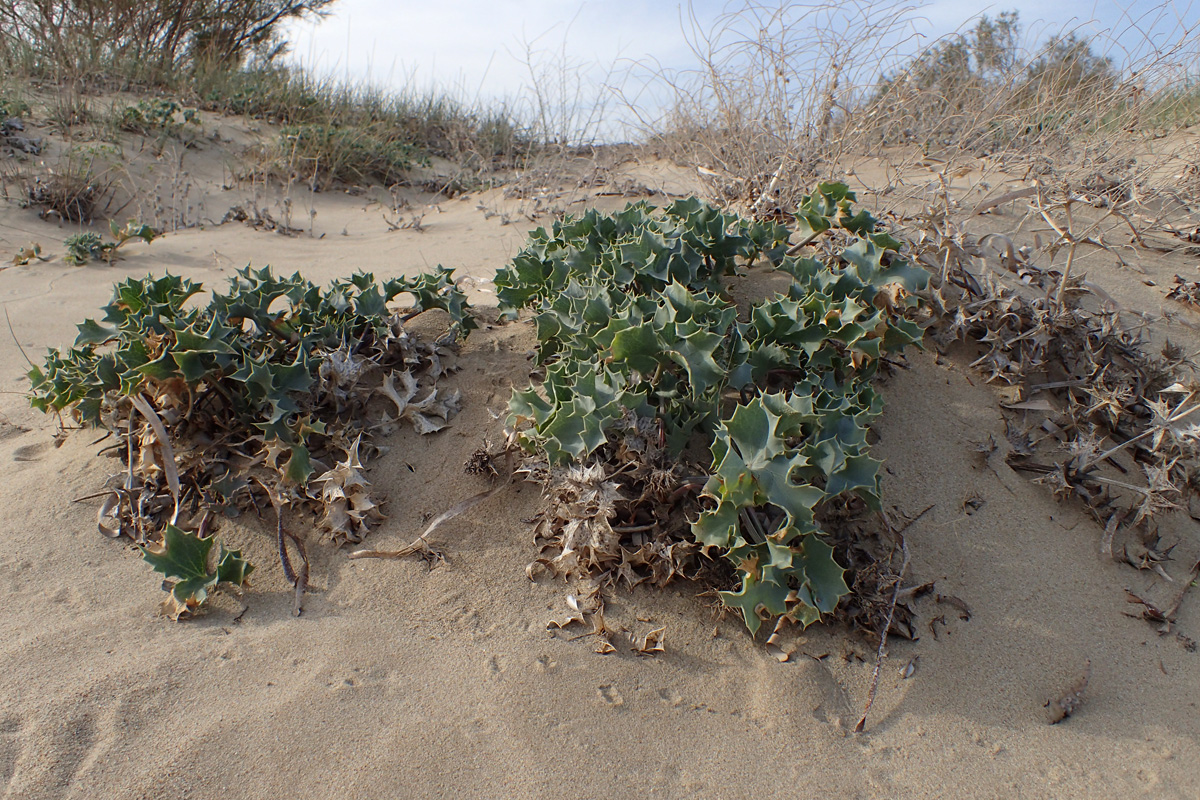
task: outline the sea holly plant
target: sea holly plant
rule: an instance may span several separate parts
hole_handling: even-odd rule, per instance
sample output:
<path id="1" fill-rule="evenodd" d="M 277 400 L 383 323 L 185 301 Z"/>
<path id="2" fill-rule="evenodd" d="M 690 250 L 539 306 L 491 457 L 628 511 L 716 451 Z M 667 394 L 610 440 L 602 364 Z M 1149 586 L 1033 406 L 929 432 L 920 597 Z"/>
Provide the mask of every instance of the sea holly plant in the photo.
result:
<path id="1" fill-rule="evenodd" d="M 832 236 L 829 258 L 800 257 L 785 225 L 747 221 L 689 199 L 659 210 L 641 202 L 607 217 L 594 211 L 533 233 L 527 246 L 496 279 L 502 310 L 511 316 L 527 309 L 534 316 L 544 380 L 513 393 L 508 420 L 514 444 L 526 452 L 525 474 L 544 482 L 547 501 L 536 530 L 545 547 L 530 574 L 539 569 L 611 583 L 662 583 L 700 568 L 699 554 L 721 557 L 735 569 L 737 585 L 719 595 L 757 633 L 764 618 L 786 618 L 806 626 L 834 609 L 849 590 L 819 519 L 822 507 L 845 496 L 880 509 L 879 462 L 870 457 L 866 431 L 883 409 L 872 380 L 884 355 L 922 340 L 917 293 L 929 278 L 900 255 L 901 243 L 882 231 L 873 217 L 852 207 L 856 196 L 842 184 L 822 184 L 801 203 L 794 228 L 802 246 L 825 234 Z M 787 290 L 752 305 L 737 305 L 728 293 L 730 277 L 753 268 L 774 269 L 791 278 Z"/>
<path id="2" fill-rule="evenodd" d="M 123 107 L 116 115 L 116 122 L 121 130 L 146 136 L 153 134 L 164 136 L 177 136 L 182 132 L 184 125 L 189 124 L 199 127 L 200 123 L 199 112 L 195 109 L 184 109 L 175 101 L 164 99 L 141 100 L 135 105 Z M 182 122 L 176 121 L 176 116 L 182 112 Z"/>
<path id="3" fill-rule="evenodd" d="M 116 258 L 117 251 L 128 242 L 139 240 L 148 244 L 161 235 L 150 226 L 131 221 L 122 229 L 114 221 L 109 224 L 114 241 L 105 242 L 100 235 L 94 232 L 86 232 L 68 237 L 64 243 L 67 250 L 64 260 L 74 266 L 81 266 L 93 261 L 105 261 L 111 264 Z"/>
<path id="4" fill-rule="evenodd" d="M 228 550 L 221 546 L 215 560 L 212 556 L 214 537 L 204 537 L 184 531 L 167 522 L 164 528 L 161 543 L 156 547 L 141 547 L 143 559 L 171 582 L 168 599 L 164 603 L 164 612 L 174 620 L 191 613 L 206 601 L 209 592 L 222 583 L 241 588 L 248 585 L 247 579 L 255 567 L 243 558 L 240 550 Z"/>
<path id="5" fill-rule="evenodd" d="M 460 408 L 462 395 L 437 388 L 438 380 L 453 370 L 454 343 L 476 325 L 464 297 L 452 281 L 451 271 L 379 282 L 369 273 L 358 273 L 322 289 L 297 274 L 287 277 L 247 267 L 232 278 L 226 293 L 214 292 L 207 304 L 194 302 L 204 287 L 179 276 L 131 278 L 117 285 L 101 319 L 85 319 L 71 349 L 49 351 L 43 366 L 30 370 L 31 405 L 48 413 L 68 413 L 81 423 L 103 427 L 115 434 L 127 473 L 113 484 L 99 515 L 100 530 L 110 536 L 128 536 L 152 555 L 159 546 L 168 554 L 147 558 L 156 566 L 175 564 L 177 612 L 186 613 L 201 603 L 210 586 L 227 580 L 218 560 L 216 571 L 179 573 L 184 557 L 169 556 L 201 547 L 188 536 L 169 531 L 201 527 L 211 513 L 233 514 L 248 504 L 273 506 L 278 516 L 278 543 L 285 574 L 302 588 L 301 571 L 292 570 L 286 538 L 308 564 L 302 540 L 285 533 L 282 516 L 286 507 L 306 508 L 320 515 L 320 529 L 337 544 L 359 542 L 383 516 L 364 472 L 373 433 L 411 424 L 420 434 L 441 430 Z M 423 342 L 404 329 L 404 320 L 431 307 L 447 311 L 451 330 L 439 342 Z M 185 525 L 177 518 L 184 507 L 198 509 L 194 525 Z M 416 303 L 408 309 L 395 308 L 394 301 L 407 293 Z"/>
<path id="6" fill-rule="evenodd" d="M 532 232 L 525 247 L 508 266 L 498 271 L 495 280 L 500 307 L 512 318 L 520 308 L 540 309 L 566 291 L 572 283 L 585 287 L 593 287 L 615 304 L 627 296 L 654 296 L 674 282 L 693 290 L 720 291 L 722 278 L 733 273 L 736 267 L 765 256 L 777 261 L 786 249 L 788 230 L 774 222 L 749 222 L 712 207 L 695 198 L 681 199 L 660 211 L 645 202 L 630 204 L 622 211 L 606 216 L 594 210 L 555 223 L 550 232 L 540 228 Z"/>

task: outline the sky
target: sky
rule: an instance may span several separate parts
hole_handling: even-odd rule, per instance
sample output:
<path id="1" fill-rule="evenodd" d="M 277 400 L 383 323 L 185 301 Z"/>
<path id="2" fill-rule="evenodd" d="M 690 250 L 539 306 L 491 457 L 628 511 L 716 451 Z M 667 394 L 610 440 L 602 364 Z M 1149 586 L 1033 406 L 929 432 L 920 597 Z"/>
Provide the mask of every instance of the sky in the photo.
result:
<path id="1" fill-rule="evenodd" d="M 487 103 L 507 99 L 512 105 L 527 103 L 535 86 L 557 98 L 592 95 L 605 86 L 622 85 L 627 95 L 637 94 L 646 74 L 659 69 L 687 69 L 696 63 L 685 31 L 711 30 L 722 13 L 745 5 L 744 0 L 694 0 L 691 4 L 668 0 L 459 0 L 437 3 L 396 0 L 337 0 L 330 15 L 318 23 L 297 23 L 287 32 L 292 44 L 290 59 L 319 74 L 387 88 L 448 91 L 464 101 Z M 967 25 L 979 15 L 1017 10 L 1029 46 L 1062 29 L 1079 29 L 1086 33 L 1115 32 L 1114 60 L 1121 65 L 1179 36 L 1179 30 L 1200 26 L 1200 0 L 1114 2 L 1110 0 L 1012 0 L 999 3 L 974 3 L 964 0 L 917 0 L 909 5 L 894 42 L 898 52 L 918 52 L 921 46 Z M 814 5 L 837 8 L 835 20 L 820 14 L 807 24 L 836 32 L 858 18 L 895 19 L 900 3 L 863 0 L 831 0 L 827 3 L 794 3 L 793 18 Z M 887 63 L 864 65 L 877 73 Z M 780 3 L 758 0 L 757 5 L 779 7 Z"/>

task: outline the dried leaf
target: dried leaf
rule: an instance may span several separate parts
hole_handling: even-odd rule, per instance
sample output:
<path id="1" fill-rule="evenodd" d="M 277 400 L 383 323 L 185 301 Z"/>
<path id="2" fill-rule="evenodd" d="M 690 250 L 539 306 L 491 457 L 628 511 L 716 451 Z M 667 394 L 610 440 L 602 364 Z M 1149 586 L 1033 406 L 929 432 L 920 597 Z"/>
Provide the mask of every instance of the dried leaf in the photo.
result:
<path id="1" fill-rule="evenodd" d="M 636 651 L 640 654 L 648 655 L 665 652 L 664 644 L 665 630 L 665 626 L 650 631 L 640 638 L 632 640 Z"/>
<path id="2" fill-rule="evenodd" d="M 773 657 L 781 663 L 786 663 L 791 658 L 791 653 L 784 651 L 778 644 L 766 644 L 765 648 Z"/>
<path id="3" fill-rule="evenodd" d="M 553 627 L 562 629 L 576 623 L 582 623 L 586 620 L 583 613 L 577 610 L 570 612 L 564 616 L 556 619 L 551 619 L 548 623 L 548 627 Z"/>

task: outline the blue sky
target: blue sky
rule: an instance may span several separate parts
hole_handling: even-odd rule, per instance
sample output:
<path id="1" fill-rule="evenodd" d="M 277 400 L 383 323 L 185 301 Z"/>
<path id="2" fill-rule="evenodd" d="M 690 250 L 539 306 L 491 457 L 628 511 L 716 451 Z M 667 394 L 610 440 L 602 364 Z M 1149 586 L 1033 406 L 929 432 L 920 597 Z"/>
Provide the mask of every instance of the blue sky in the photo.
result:
<path id="1" fill-rule="evenodd" d="M 528 64 L 553 70 L 565 63 L 593 85 L 602 81 L 613 67 L 621 74 L 634 62 L 654 62 L 669 68 L 686 68 L 693 63 L 682 23 L 689 5 L 657 0 L 458 0 L 440 3 L 387 0 L 338 0 L 331 15 L 318 25 L 299 24 L 289 32 L 294 46 L 291 57 L 319 73 L 387 87 L 449 90 L 464 100 L 490 100 L 526 96 L 532 82 Z M 1113 59 L 1124 64 L 1127 50 L 1143 56 L 1150 43 L 1178 38 L 1179 30 L 1200 24 L 1200 0 L 1114 2 L 1108 0 L 1020 0 L 997 3 L 974 3 L 961 0 L 932 0 L 911 4 L 908 50 L 965 26 L 980 14 L 1012 10 L 1019 12 L 1027 42 L 1031 45 L 1062 29 L 1080 29 L 1089 33 L 1114 31 L 1118 45 Z M 690 7 L 701 27 L 709 27 L 723 11 L 743 5 L 740 1 L 695 0 Z M 833 0 L 841 14 L 888 14 L 899 5 L 865 0 Z"/>

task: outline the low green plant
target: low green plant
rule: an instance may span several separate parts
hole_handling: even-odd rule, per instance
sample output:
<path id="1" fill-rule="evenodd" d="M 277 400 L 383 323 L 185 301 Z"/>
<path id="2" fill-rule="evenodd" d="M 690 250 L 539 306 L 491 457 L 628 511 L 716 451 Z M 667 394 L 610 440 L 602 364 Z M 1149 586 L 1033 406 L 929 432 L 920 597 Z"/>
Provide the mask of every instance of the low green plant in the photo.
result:
<path id="1" fill-rule="evenodd" d="M 849 589 L 818 521 L 818 508 L 844 495 L 857 496 L 871 508 L 879 509 L 878 463 L 869 456 L 867 430 L 883 406 L 871 381 L 884 354 L 922 340 L 922 329 L 911 317 L 919 306 L 912 293 L 926 287 L 928 275 L 899 256 L 900 242 L 877 230 L 876 219 L 852 206 L 855 196 L 843 184 L 825 183 L 803 200 L 794 225 L 805 243 L 826 234 L 835 248 L 826 260 L 787 255 L 790 231 L 779 223 L 747 221 L 689 198 L 660 210 L 641 202 L 607 217 L 593 211 L 532 233 L 528 246 L 495 278 L 501 307 L 509 314 L 532 309 L 545 380 L 513 394 L 509 419 L 515 441 L 533 461 L 525 470 L 551 482 L 539 533 L 557 553 L 538 562 L 561 574 L 585 573 L 659 582 L 687 571 L 688 544 L 721 554 L 736 571 L 740 587 L 720 593 L 724 603 L 739 610 L 752 633 L 763 617 L 785 616 L 805 626 L 833 609 Z M 741 310 L 727 292 L 728 277 L 762 260 L 791 279 L 787 290 Z"/>
<path id="2" fill-rule="evenodd" d="M 202 108 L 223 113 L 244 115 L 299 129 L 312 125 L 364 131 L 371 140 L 387 139 L 410 144 L 418 151 L 457 160 L 477 156 L 489 163 L 494 159 L 518 159 L 534 145 L 523 125 L 506 106 L 473 107 L 445 92 L 418 93 L 410 90 L 398 92 L 360 84 L 342 83 L 295 68 L 278 65 L 259 66 L 238 70 L 204 70 L 189 75 L 180 88 L 196 98 Z"/>
<path id="3" fill-rule="evenodd" d="M 244 587 L 255 567 L 243 558 L 240 550 L 228 550 L 221 545 L 215 563 L 211 563 L 214 538 L 188 533 L 169 523 L 164 528 L 161 544 L 157 547 L 141 547 L 143 559 L 171 582 L 166 608 L 168 614 L 178 618 L 186 613 L 192 613 L 207 601 L 208 593 L 221 584 Z"/>
<path id="4" fill-rule="evenodd" d="M 99 234 L 90 231 L 68 237 L 64 242 L 67 252 L 63 257 L 66 262 L 74 266 L 81 266 L 95 260 L 111 263 L 116 260 L 117 251 L 126 244 L 132 241 L 142 241 L 148 244 L 161 235 L 150 226 L 131 221 L 122 229 L 114 222 L 110 222 L 110 230 L 114 240 L 106 243 Z"/>
<path id="5" fill-rule="evenodd" d="M 135 105 L 122 107 L 116 115 L 116 124 L 121 130 L 146 136 L 178 136 L 186 125 L 200 126 L 198 112 L 194 109 L 184 109 L 175 101 L 160 98 L 152 100 L 141 100 Z M 176 120 L 177 115 L 182 115 L 182 122 Z"/>
<path id="6" fill-rule="evenodd" d="M 14 117 L 24 117 L 29 115 L 31 111 L 29 104 L 19 97 L 4 94 L 0 96 L 0 123 L 9 118 Z"/>
<path id="7" fill-rule="evenodd" d="M 229 512 L 267 499 L 280 513 L 279 546 L 285 572 L 302 595 L 305 571 L 292 571 L 281 524 L 284 506 L 303 506 L 321 514 L 320 527 L 335 543 L 358 542 L 382 516 L 363 472 L 371 431 L 408 423 L 424 434 L 438 431 L 458 412 L 459 393 L 440 394 L 434 383 L 446 372 L 452 341 L 475 327 L 469 308 L 447 269 L 412 279 L 395 278 L 379 283 L 369 273 L 358 273 L 322 289 L 297 274 L 287 278 L 247 267 L 231 279 L 228 293 L 214 293 L 207 304 L 192 303 L 203 287 L 179 276 L 131 278 L 117 285 L 101 319 L 82 322 L 73 347 L 49 352 L 43 365 L 29 371 L 32 407 L 51 413 L 69 412 L 82 423 L 104 427 L 115 435 L 127 465 L 127 476 L 101 511 L 101 530 L 112 537 L 126 535 L 149 552 L 147 560 L 175 579 L 173 617 L 194 610 L 224 574 L 225 555 L 210 569 L 198 553 L 209 540 L 191 535 L 178 517 L 182 501 L 189 498 L 205 511 Z M 423 343 L 403 330 L 404 317 L 431 308 L 446 310 L 452 329 L 445 342 Z M 369 426 L 364 417 L 370 397 L 381 392 L 396 406 L 396 415 Z M 413 295 L 416 306 L 406 315 L 387 305 L 404 293 Z M 307 565 L 302 541 L 292 540 Z"/>

